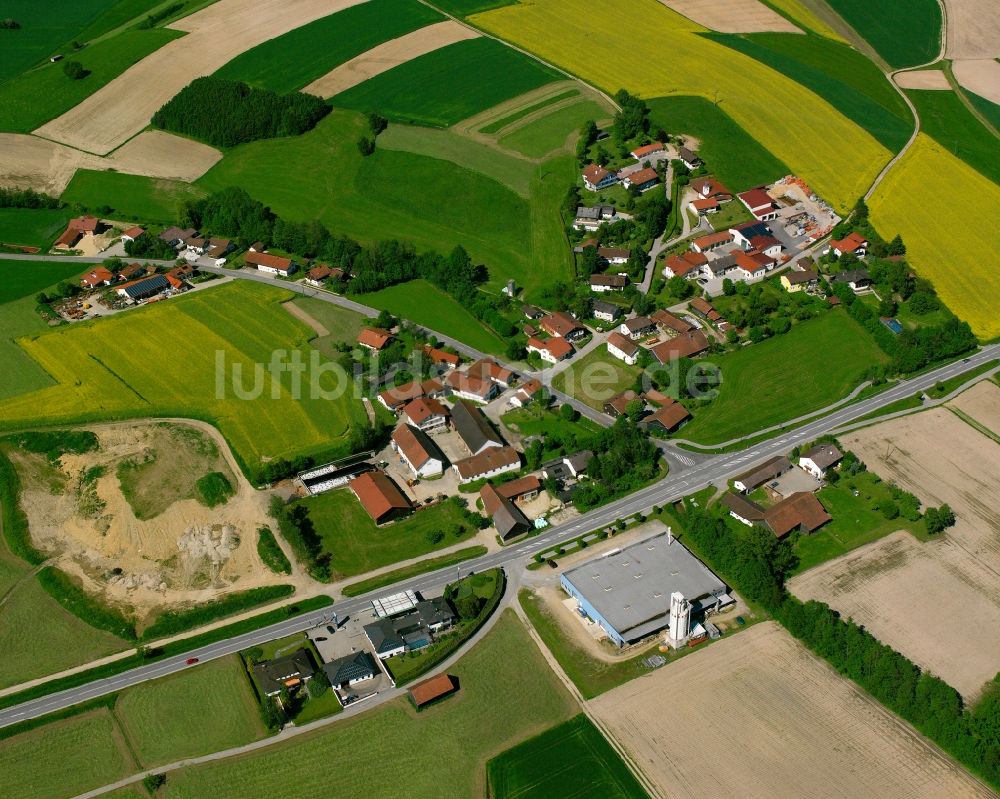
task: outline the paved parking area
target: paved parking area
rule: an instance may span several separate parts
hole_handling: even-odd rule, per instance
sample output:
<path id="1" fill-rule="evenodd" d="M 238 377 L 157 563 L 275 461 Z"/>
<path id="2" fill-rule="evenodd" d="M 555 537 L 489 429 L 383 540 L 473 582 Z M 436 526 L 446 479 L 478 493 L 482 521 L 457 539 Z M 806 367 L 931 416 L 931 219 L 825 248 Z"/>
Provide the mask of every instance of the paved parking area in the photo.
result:
<path id="1" fill-rule="evenodd" d="M 811 475 L 802 469 L 795 467 L 767 485 L 769 489 L 782 497 L 786 497 L 795 492 L 815 492 L 823 485 Z"/>

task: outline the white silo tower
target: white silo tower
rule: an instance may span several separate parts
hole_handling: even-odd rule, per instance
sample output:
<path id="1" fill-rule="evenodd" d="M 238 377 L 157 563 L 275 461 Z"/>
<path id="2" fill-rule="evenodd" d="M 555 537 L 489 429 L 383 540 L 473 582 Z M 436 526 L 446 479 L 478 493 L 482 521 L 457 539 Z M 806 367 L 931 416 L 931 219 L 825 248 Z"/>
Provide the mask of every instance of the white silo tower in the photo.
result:
<path id="1" fill-rule="evenodd" d="M 691 609 L 690 604 L 680 592 L 672 592 L 671 597 L 668 639 L 668 643 L 675 648 L 681 647 L 688 637 L 690 630 L 690 619 Z"/>

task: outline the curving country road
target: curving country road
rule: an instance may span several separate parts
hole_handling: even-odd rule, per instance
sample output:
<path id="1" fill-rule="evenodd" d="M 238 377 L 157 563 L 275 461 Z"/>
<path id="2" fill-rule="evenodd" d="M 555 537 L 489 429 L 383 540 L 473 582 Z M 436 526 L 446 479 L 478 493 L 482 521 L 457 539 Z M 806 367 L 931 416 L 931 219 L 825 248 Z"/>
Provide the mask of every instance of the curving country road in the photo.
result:
<path id="1" fill-rule="evenodd" d="M 579 535 L 612 524 L 617 520 L 666 504 L 708 485 L 724 481 L 744 470 L 750 463 L 784 452 L 838 429 L 899 400 L 928 389 L 939 381 L 953 378 L 1000 357 L 1000 344 L 985 347 L 969 358 L 951 363 L 900 383 L 874 397 L 839 408 L 790 432 L 735 453 L 709 457 L 628 496 L 586 513 L 565 524 L 553 527 L 522 545 L 494 552 L 464 563 L 460 568 L 465 572 L 524 563 L 536 553 L 546 551 Z M 203 662 L 325 623 L 334 609 L 341 619 L 365 608 L 374 597 L 405 590 L 426 591 L 437 588 L 456 577 L 456 568 L 448 567 L 357 597 L 344 600 L 333 606 L 212 644 L 104 679 L 43 697 L 0 711 L 0 728 L 38 717 L 73 705 L 188 668 L 186 660 L 194 656 Z"/>

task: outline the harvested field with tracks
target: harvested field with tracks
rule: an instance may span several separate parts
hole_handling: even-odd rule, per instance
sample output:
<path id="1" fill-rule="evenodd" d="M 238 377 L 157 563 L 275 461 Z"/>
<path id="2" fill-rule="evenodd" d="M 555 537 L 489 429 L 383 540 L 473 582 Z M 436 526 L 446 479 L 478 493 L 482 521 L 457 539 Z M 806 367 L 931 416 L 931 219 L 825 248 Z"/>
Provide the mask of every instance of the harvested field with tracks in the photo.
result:
<path id="1" fill-rule="evenodd" d="M 604 694 L 590 703 L 590 710 L 628 752 L 647 777 L 670 799 L 735 796 L 747 799 L 813 797 L 878 796 L 887 799 L 919 799 L 993 797 L 988 790 L 918 734 L 806 650 L 775 622 L 765 622 Z"/>
<path id="2" fill-rule="evenodd" d="M 905 89 L 930 90 L 950 90 L 951 86 L 943 71 L 936 69 L 927 69 L 903 72 L 896 74 L 894 80 L 899 87 Z"/>
<path id="3" fill-rule="evenodd" d="M 782 32 L 791 33 L 803 33 L 798 27 L 763 3 L 756 0 L 730 0 L 724 4 L 711 0 L 659 0 L 666 6 L 699 24 L 717 32 L 736 33 Z"/>
<path id="4" fill-rule="evenodd" d="M 1000 446 L 948 410 L 942 408 L 882 423 L 840 438 L 843 444 L 855 452 L 875 472 L 918 496 L 927 505 L 950 504 L 958 522 L 936 540 L 921 544 L 905 533 L 898 533 L 810 570 L 790 581 L 790 590 L 801 599 L 819 599 L 868 628 L 874 635 L 951 684 L 970 702 L 979 696 L 985 683 L 1000 671 L 1000 656 L 994 643 L 1000 639 L 1000 516 L 995 499 L 1000 493 Z M 1000 390 L 990 384 L 958 404 L 983 425 L 997 424 L 996 398 L 990 401 L 992 410 L 984 413 L 982 395 Z"/>
<path id="5" fill-rule="evenodd" d="M 169 26 L 174 29 L 186 31 L 188 35 L 167 44 L 147 57 L 68 112 L 38 129 L 37 134 L 85 151 L 105 155 L 123 144 L 147 125 L 154 112 L 197 77 L 211 74 L 245 50 L 319 18 L 356 4 L 361 0 L 220 0 L 212 5 Z"/>
<path id="6" fill-rule="evenodd" d="M 303 91 L 326 98 L 333 96 L 401 64 L 450 44 L 480 36 L 477 32 L 452 20 L 447 20 L 417 30 L 379 45 L 339 66 L 305 87 Z"/>

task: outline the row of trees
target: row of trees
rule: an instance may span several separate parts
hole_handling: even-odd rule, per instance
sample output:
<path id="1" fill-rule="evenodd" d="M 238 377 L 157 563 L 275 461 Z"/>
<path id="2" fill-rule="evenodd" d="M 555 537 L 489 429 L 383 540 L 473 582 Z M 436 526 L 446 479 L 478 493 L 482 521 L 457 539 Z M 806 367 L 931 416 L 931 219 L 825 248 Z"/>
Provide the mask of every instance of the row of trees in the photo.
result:
<path id="1" fill-rule="evenodd" d="M 29 188 L 24 189 L 0 187 L 0 208 L 52 209 L 63 208 L 63 203 L 58 199 L 46 194 L 37 192 Z"/>
<path id="2" fill-rule="evenodd" d="M 131 257 L 165 260 L 172 260 L 177 258 L 177 252 L 172 246 L 158 237 L 146 232 L 132 240 L 125 242 L 124 247 L 126 254 Z"/>
<path id="3" fill-rule="evenodd" d="M 281 95 L 271 91 L 249 86 L 242 82 L 203 76 L 195 80 L 158 110 L 151 119 L 155 127 L 190 136 L 219 147 L 229 147 L 259 139 L 299 135 L 313 128 L 331 109 L 321 98 L 300 92 Z"/>

